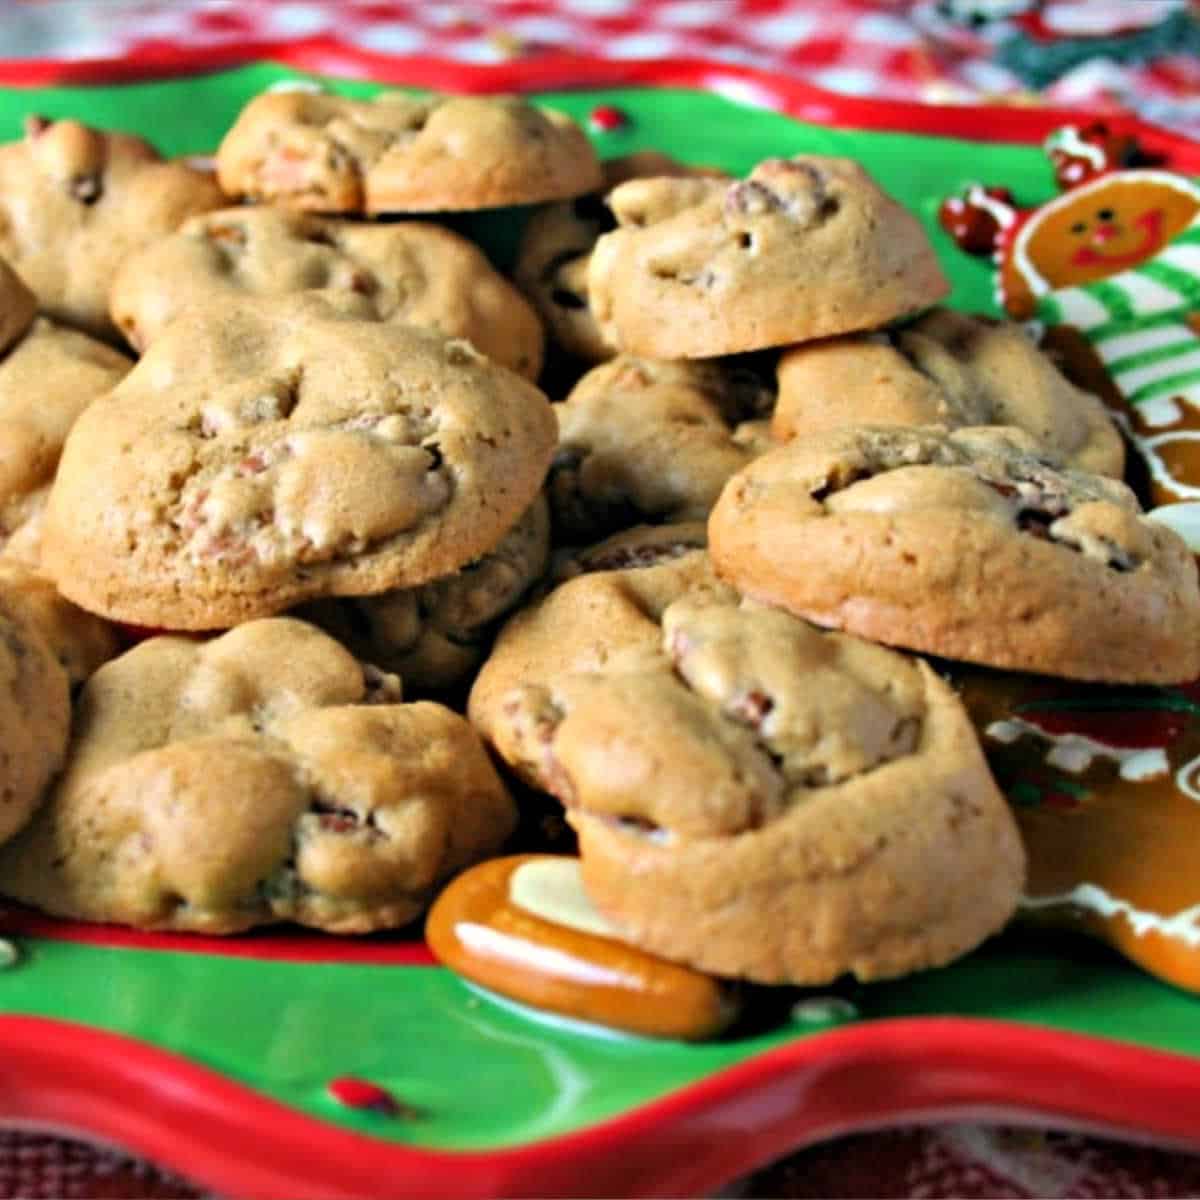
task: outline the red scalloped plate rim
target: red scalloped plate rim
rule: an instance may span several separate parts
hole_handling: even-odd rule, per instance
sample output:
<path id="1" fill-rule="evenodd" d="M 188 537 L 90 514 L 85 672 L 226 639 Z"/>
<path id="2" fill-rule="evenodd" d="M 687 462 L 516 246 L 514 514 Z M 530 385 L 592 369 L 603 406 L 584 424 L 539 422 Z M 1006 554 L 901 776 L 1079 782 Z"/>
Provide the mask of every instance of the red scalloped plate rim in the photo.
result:
<path id="1" fill-rule="evenodd" d="M 434 1151 L 359 1134 L 289 1108 L 193 1061 L 123 1035 L 45 1017 L 0 1014 L 0 1120 L 67 1130 L 114 1142 L 225 1194 L 372 1197 L 437 1194 L 451 1200 L 486 1196 L 695 1195 L 804 1145 L 847 1131 L 985 1112 L 1015 1120 L 1037 1119 L 1200 1147 L 1200 1068 L 1186 1056 L 1035 1026 L 974 1018 L 920 1017 L 873 1021 L 798 1039 L 579 1132 L 511 1148 L 464 1152 Z M 265 59 L 320 74 L 471 92 L 520 91 L 628 86 L 695 87 L 761 103 L 801 120 L 838 127 L 1036 144 L 1057 126 L 1093 119 L 1086 111 L 998 106 L 939 106 L 838 95 L 767 71 L 702 59 L 612 60 L 556 53 L 491 65 L 373 54 L 326 37 L 293 42 L 195 48 L 157 42 L 126 58 L 81 61 L 0 59 L 0 85 L 22 87 L 129 82 L 215 71 Z M 1135 134 L 1149 150 L 1166 153 L 1175 168 L 1200 174 L 1200 144 L 1126 113 L 1103 115 L 1117 132 Z"/>
<path id="2" fill-rule="evenodd" d="M 524 91 L 626 86 L 689 86 L 759 101 L 798 119 L 834 127 L 941 135 L 977 141 L 1039 143 L 1056 127 L 1095 120 L 1096 114 L 1084 110 L 996 105 L 937 105 L 853 96 L 827 91 L 804 81 L 743 65 L 696 58 L 653 60 L 615 60 L 556 51 L 494 64 L 474 64 L 423 56 L 393 56 L 374 53 L 324 36 L 285 42 L 258 41 L 232 46 L 189 47 L 166 41 L 143 43 L 127 57 L 80 60 L 0 59 L 0 86 L 28 87 L 129 82 L 209 72 L 264 60 L 319 74 L 465 92 Z M 1175 169 L 1200 174 L 1200 143 L 1128 113 L 1104 113 L 1104 120 L 1117 132 L 1136 136 L 1147 150 L 1166 154 Z"/>
<path id="3" fill-rule="evenodd" d="M 1129 1113 L 1139 1113 L 1136 1134 L 1194 1148 L 1200 1145 L 1200 1072 L 1184 1057 L 1086 1036 L 991 1020 L 946 1017 L 891 1019 L 832 1030 L 779 1047 L 586 1130 L 514 1148 L 453 1152 L 406 1146 L 324 1124 L 182 1057 L 124 1036 L 43 1017 L 2 1016 L 0 1025 L 0 1119 L 89 1134 L 145 1155 L 222 1194 L 376 1198 L 436 1195 L 452 1200 L 492 1196 L 699 1195 L 796 1148 L 843 1132 L 971 1114 L 1072 1125 L 1112 1134 L 1129 1133 Z"/>

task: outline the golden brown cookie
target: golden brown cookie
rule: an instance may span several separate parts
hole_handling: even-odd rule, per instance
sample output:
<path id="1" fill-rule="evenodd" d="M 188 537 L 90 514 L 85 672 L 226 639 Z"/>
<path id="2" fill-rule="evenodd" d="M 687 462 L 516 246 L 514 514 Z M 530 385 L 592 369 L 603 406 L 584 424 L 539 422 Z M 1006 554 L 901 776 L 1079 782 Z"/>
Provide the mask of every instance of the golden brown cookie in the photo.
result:
<path id="1" fill-rule="evenodd" d="M 40 535 L 44 508 L 67 434 L 81 412 L 96 398 L 114 388 L 133 365 L 130 359 L 99 340 L 40 317 L 28 332 L 0 361 L 0 553 L 37 565 L 40 557 Z"/>
<path id="2" fill-rule="evenodd" d="M 546 398 L 528 382 L 486 360 L 468 344 L 432 332 L 356 319 L 309 294 L 195 313 L 165 330 L 118 389 L 80 417 L 68 440 L 47 510 L 42 559 L 64 593 L 93 612 L 142 625 L 179 629 L 222 628 L 323 596 L 369 595 L 440 579 L 491 550 L 538 494 L 554 448 L 554 420 Z"/>
<path id="3" fill-rule="evenodd" d="M 938 309 L 893 333 L 853 336 L 797 346 L 784 353 L 778 364 L 779 396 L 772 420 L 772 433 L 781 440 L 849 425 L 1012 425 L 1023 429 L 1067 466 L 1120 479 L 1124 469 L 1124 449 L 1121 437 L 1100 399 L 1072 385 L 1015 324 Z"/>
<path id="4" fill-rule="evenodd" d="M 404 924 L 423 911 L 438 880 L 497 849 L 514 826 L 514 808 L 476 736 L 462 718 L 437 704 L 399 704 L 399 680 L 362 665 L 328 636 L 298 620 L 272 619 L 248 623 L 211 642 L 164 636 L 144 642 L 95 672 L 80 695 L 67 768 L 35 820 L 0 856 L 0 890 L 56 915 L 152 928 L 225 933 L 289 919 L 335 932 L 359 932 Z"/>
<path id="5" fill-rule="evenodd" d="M 533 380 L 541 370 L 543 335 L 539 318 L 517 290 L 493 269 L 473 243 L 437 225 L 415 221 L 380 225 L 333 220 L 276 207 L 225 209 L 197 216 L 122 263 L 109 294 L 112 320 L 140 353 L 185 306 L 217 306 L 244 297 L 277 296 L 315 289 L 333 304 L 346 293 L 363 300 L 376 319 L 427 328 L 468 340 L 487 357 Z"/>
<path id="6" fill-rule="evenodd" d="M 553 406 L 559 428 L 559 444 L 547 485 L 557 542 L 589 543 L 628 526 L 649 522 L 673 523 L 705 519 L 726 480 L 765 448 L 764 417 L 774 397 L 752 371 L 713 362 L 672 362 L 645 359 L 623 354 L 585 374 L 564 402 Z"/>
<path id="7" fill-rule="evenodd" d="M 0 354 L 21 337 L 31 325 L 37 312 L 37 299 L 13 269 L 4 259 L 0 257 Z"/>
<path id="8" fill-rule="evenodd" d="M 524 515 L 489 552 L 448 576 L 417 587 L 367 597 L 323 600 L 304 607 L 297 613 L 325 629 L 361 658 L 402 676 L 409 690 L 442 691 L 463 682 L 486 654 L 490 633 L 501 617 L 514 608 L 545 570 L 550 546 L 550 525 L 546 502 L 540 494 Z"/>
<path id="9" fill-rule="evenodd" d="M 597 241 L 588 269 L 589 298 L 603 337 L 631 353 L 662 358 L 718 356 L 878 327 L 940 300 L 950 289 L 919 221 L 881 191 L 857 163 L 845 159 L 803 156 L 764 160 L 745 180 L 732 183 L 700 179 L 636 179 L 617 188 L 607 197 L 619 227 Z"/>
<path id="10" fill-rule="evenodd" d="M 967 717 L 954 692 L 923 663 L 744 600 L 716 578 L 703 551 L 653 567 L 582 575 L 510 620 L 471 692 L 469 716 L 504 759 L 529 781 L 561 799 L 579 836 L 585 890 L 626 941 L 713 973 L 776 983 L 822 984 L 848 971 L 863 979 L 882 978 L 948 962 L 1000 927 L 1012 912 L 1022 883 L 1023 857 L 1012 816 L 989 774 Z"/>
<path id="11" fill-rule="evenodd" d="M 514 281 L 538 310 L 552 337 L 568 353 L 591 362 L 603 361 L 616 353 L 616 347 L 602 337 L 590 308 L 587 287 L 587 268 L 597 237 L 615 228 L 616 222 L 600 195 L 588 194 L 571 201 L 551 204 L 537 211 L 524 225 L 514 267 Z M 647 150 L 603 162 L 603 189 L 607 191 L 633 178 L 702 176 L 724 177 L 710 168 L 691 167 L 657 151 Z"/>
<path id="12" fill-rule="evenodd" d="M 1169 682 L 1190 680 L 1200 673 L 1200 597 L 1194 560 L 1177 534 L 1143 516 L 1131 491 L 1116 480 L 1058 467 L 1024 432 L 1011 428 L 875 427 L 851 427 L 801 438 L 763 456 L 730 480 L 709 519 L 710 548 L 719 572 L 746 593 L 829 627 L 941 656 L 986 665 L 1103 682 Z"/>
<path id="13" fill-rule="evenodd" d="M 5 842 L 27 823 L 42 798 L 48 784 L 62 764 L 71 722 L 68 675 L 45 638 L 23 593 L 22 580 L 0 573 L 0 843 Z"/>
<path id="14" fill-rule="evenodd" d="M 0 557 L 0 589 L 12 611 L 19 611 L 30 627 L 34 628 L 65 670 L 72 690 L 80 685 L 104 663 L 117 655 L 122 648 L 122 641 L 114 625 L 77 607 L 62 596 L 51 581 L 25 564 Z"/>
<path id="15" fill-rule="evenodd" d="M 29 117 L 22 140 L 0 146 L 0 250 L 35 294 L 42 314 L 112 341 L 118 334 L 108 318 L 107 294 L 116 268 L 125 257 L 177 227 L 187 217 L 222 206 L 227 199 L 210 177 L 179 162 L 165 162 L 147 141 L 130 135 L 93 129 L 77 121 Z"/>
<path id="16" fill-rule="evenodd" d="M 530 203 L 573 196 L 597 189 L 601 182 L 600 164 L 583 130 L 568 115 L 509 96 L 416 95 L 385 91 L 370 99 L 357 100 L 325 93 L 287 92 L 260 94 L 245 107 L 219 147 L 216 165 L 221 186 L 231 195 L 315 211 L 357 213 L 459 211 Z"/>

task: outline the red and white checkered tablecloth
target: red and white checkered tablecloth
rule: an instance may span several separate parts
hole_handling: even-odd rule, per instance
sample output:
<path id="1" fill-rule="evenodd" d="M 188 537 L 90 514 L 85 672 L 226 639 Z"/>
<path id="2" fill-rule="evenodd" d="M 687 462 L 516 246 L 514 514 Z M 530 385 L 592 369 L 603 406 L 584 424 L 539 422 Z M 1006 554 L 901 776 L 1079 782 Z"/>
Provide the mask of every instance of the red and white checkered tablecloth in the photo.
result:
<path id="1" fill-rule="evenodd" d="M 837 92 L 939 103 L 999 100 L 1107 110 L 1132 107 L 1148 119 L 1200 137 L 1200 56 L 1171 44 L 1141 62 L 1135 60 L 1154 20 L 1180 17 L 1190 0 L 874 0 L 465 0 L 446 4 L 412 0 L 105 0 L 8 0 L 0 9 L 0 58 L 119 58 L 164 45 L 217 47 L 332 36 L 349 47 L 395 56 L 431 56 L 467 63 L 494 63 L 563 48 L 585 55 L 619 59 L 708 58 L 787 73 Z M 1038 92 L 995 58 L 1000 47 L 1026 46 L 1035 60 L 1079 43 L 1080 30 L 1093 36 L 1098 51 Z M 1089 22 L 1079 20 L 1080 8 L 1092 14 Z"/>

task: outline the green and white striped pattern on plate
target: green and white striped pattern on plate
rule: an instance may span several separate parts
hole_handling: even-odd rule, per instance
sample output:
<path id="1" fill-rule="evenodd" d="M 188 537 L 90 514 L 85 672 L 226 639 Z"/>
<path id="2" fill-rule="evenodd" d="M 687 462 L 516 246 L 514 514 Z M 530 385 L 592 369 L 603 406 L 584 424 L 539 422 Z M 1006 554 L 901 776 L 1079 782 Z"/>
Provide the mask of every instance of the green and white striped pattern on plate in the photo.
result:
<path id="1" fill-rule="evenodd" d="M 1048 325 L 1069 324 L 1078 327 L 1092 343 L 1127 402 L 1136 407 L 1147 426 L 1162 427 L 1175 423 L 1180 416 L 1179 402 L 1188 403 L 1200 411 L 1200 336 L 1188 323 L 1188 316 L 1200 313 L 1200 219 L 1175 238 L 1156 257 L 1116 275 L 1089 284 L 1052 291 L 1038 299 L 1037 317 Z"/>

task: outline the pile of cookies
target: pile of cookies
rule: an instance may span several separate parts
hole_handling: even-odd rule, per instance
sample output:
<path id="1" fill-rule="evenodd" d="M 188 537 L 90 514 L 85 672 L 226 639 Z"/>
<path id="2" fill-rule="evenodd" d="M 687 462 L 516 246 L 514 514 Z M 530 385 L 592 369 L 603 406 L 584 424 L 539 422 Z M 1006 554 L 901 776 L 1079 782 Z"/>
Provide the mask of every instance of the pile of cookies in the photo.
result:
<path id="1" fill-rule="evenodd" d="M 466 975 L 553 1007 L 671 1036 L 707 1036 L 734 1015 L 716 978 L 799 985 L 890 977 L 952 961 L 1007 923 L 1023 889 L 1025 850 L 945 662 L 1106 683 L 1177 683 L 1200 675 L 1200 596 L 1194 559 L 1174 532 L 1147 519 L 1123 482 L 1123 444 L 1101 401 L 1070 383 L 1014 326 L 934 308 L 949 290 L 922 227 L 851 161 L 810 156 L 768 159 L 741 180 L 651 154 L 602 165 L 573 121 L 516 99 L 383 95 L 365 102 L 302 89 L 259 96 L 221 142 L 215 170 L 163 161 L 140 139 L 32 118 L 23 141 L 0 149 L 1 193 L 5 355 L 0 361 L 0 660 L 12 683 L 1 704 L 0 892 L 62 917 L 224 933 L 286 919 L 338 933 L 398 927 L 420 915 L 448 878 L 511 847 L 521 788 L 555 797 L 578 837 L 579 860 L 477 866 L 441 892 L 428 927 L 434 951 Z M 666 1009 L 596 1001 L 596 989 L 533 972 L 539 942 L 565 962 L 618 957 L 629 978 L 674 980 Z M 458 233 L 414 215 L 534 203 L 510 282 Z M 463 930 L 490 922 L 487 954 L 473 953 Z"/>

